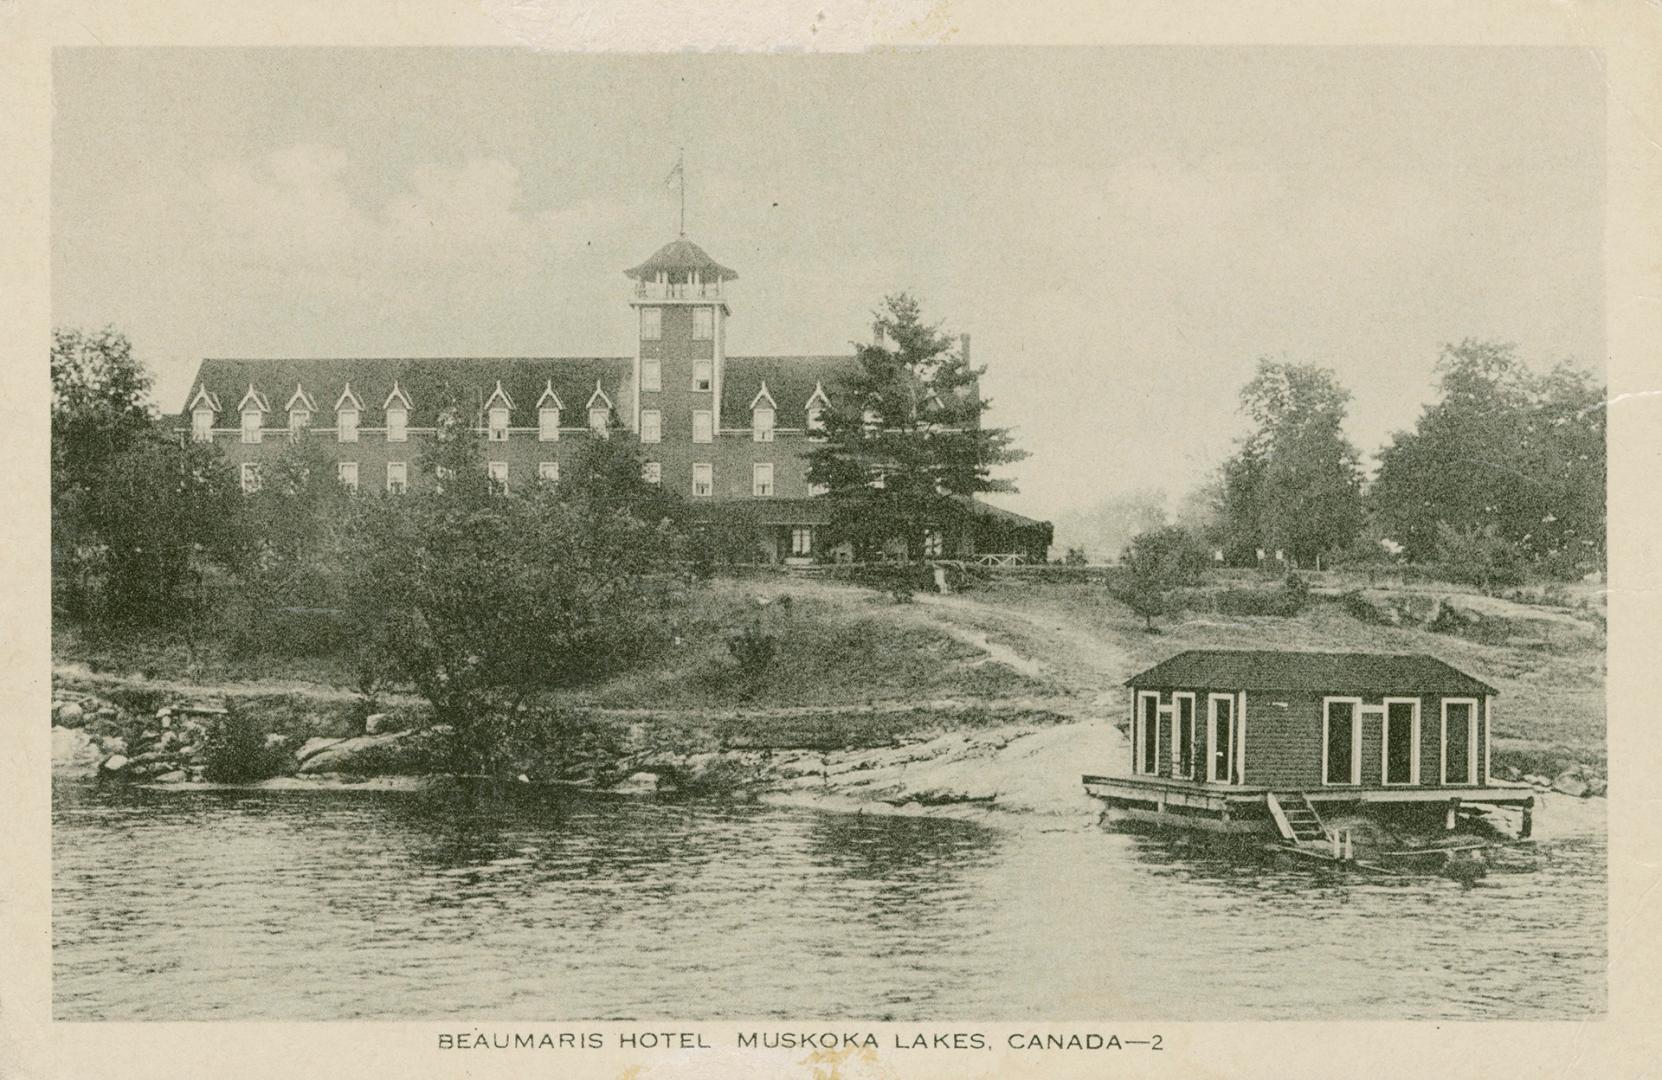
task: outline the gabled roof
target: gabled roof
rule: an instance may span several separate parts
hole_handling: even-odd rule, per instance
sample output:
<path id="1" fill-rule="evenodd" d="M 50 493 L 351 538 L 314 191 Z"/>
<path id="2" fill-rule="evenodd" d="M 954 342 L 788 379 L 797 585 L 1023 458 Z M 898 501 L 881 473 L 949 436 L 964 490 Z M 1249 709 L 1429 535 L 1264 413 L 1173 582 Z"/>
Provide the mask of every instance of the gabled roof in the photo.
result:
<path id="1" fill-rule="evenodd" d="M 362 403 L 352 389 L 349 380 L 344 384 L 340 396 L 335 400 L 334 411 L 341 412 L 343 406 L 349 403 L 351 408 L 361 413 L 363 409 Z"/>
<path id="2" fill-rule="evenodd" d="M 303 385 L 297 382 L 295 390 L 289 399 L 285 407 L 286 411 L 295 411 L 297 402 L 305 412 L 316 412 L 315 401 L 303 390 Z"/>
<path id="3" fill-rule="evenodd" d="M 536 404 L 537 409 L 550 408 L 557 410 L 563 410 L 563 405 L 553 387 L 553 382 L 550 378 Z"/>
<path id="4" fill-rule="evenodd" d="M 597 380 L 593 394 L 589 398 L 586 407 L 591 410 L 597 407 L 597 401 L 608 409 L 613 409 L 613 403 L 610 397 L 605 393 L 599 380 Z"/>
<path id="5" fill-rule="evenodd" d="M 1427 654 L 1392 654 L 1349 652 L 1311 652 L 1284 650 L 1191 650 L 1179 654 L 1129 678 L 1124 685 L 1136 688 L 1214 688 L 1222 690 L 1259 690 L 1302 691 L 1333 695 L 1450 694 L 1495 694 L 1497 689 Z"/>
<path id="6" fill-rule="evenodd" d="M 270 411 L 265 397 L 257 391 L 251 382 L 247 391 L 239 402 L 238 411 L 243 412 L 250 411 L 249 407 L 251 403 L 257 411 L 264 412 Z"/>
<path id="7" fill-rule="evenodd" d="M 320 403 L 335 401 L 348 384 L 360 402 L 383 403 L 389 399 L 395 384 L 410 403 L 408 421 L 412 428 L 434 427 L 439 411 L 456 400 L 470 417 L 481 408 L 499 380 L 512 400 L 536 400 L 551 386 L 558 397 L 581 401 L 590 396 L 598 379 L 613 402 L 621 400 L 633 366 L 633 357 L 522 358 L 457 358 L 205 359 L 200 364 L 194 385 L 198 388 L 183 412 L 188 413 L 205 391 L 217 413 L 219 400 L 237 401 L 251 382 L 265 393 L 286 394 L 300 381 Z M 373 410 L 364 409 L 363 423 L 374 427 L 383 417 L 385 404 Z"/>
<path id="8" fill-rule="evenodd" d="M 511 412 L 514 408 L 512 400 L 503 387 L 501 381 L 497 380 L 493 392 L 485 403 L 485 409 L 500 407 L 505 408 Z"/>
<path id="9" fill-rule="evenodd" d="M 749 409 L 753 411 L 765 402 L 767 408 L 777 409 L 776 403 L 769 392 L 765 380 L 763 380 L 757 393 L 750 403 Z"/>
<path id="10" fill-rule="evenodd" d="M 667 272 L 675 279 L 697 270 L 703 280 L 731 280 L 739 276 L 733 271 L 715 262 L 697 245 L 683 237 L 664 245 L 643 263 L 625 271 L 626 276 L 639 280 L 651 280 L 660 272 Z"/>
<path id="11" fill-rule="evenodd" d="M 756 397 L 765 385 L 776 408 L 790 415 L 801 416 L 818 390 L 827 405 L 838 392 L 844 375 L 858 370 L 853 355 L 821 355 L 817 356 L 730 356 L 724 362 L 721 411 L 724 417 L 735 417 L 749 411 Z"/>
<path id="12" fill-rule="evenodd" d="M 200 406 L 204 405 L 210 410 L 217 413 L 220 409 L 217 397 L 209 391 L 205 383 L 199 383 L 197 391 L 186 405 L 185 412 L 190 413 L 198 410 Z"/>
<path id="13" fill-rule="evenodd" d="M 383 411 L 389 410 L 394 407 L 395 402 L 399 404 L 408 412 L 414 410 L 408 396 L 395 378 L 392 388 L 382 406 Z"/>
<path id="14" fill-rule="evenodd" d="M 821 382 L 817 381 L 813 392 L 804 406 L 805 410 L 812 408 L 817 404 L 823 407 L 829 406 L 830 402 Z"/>

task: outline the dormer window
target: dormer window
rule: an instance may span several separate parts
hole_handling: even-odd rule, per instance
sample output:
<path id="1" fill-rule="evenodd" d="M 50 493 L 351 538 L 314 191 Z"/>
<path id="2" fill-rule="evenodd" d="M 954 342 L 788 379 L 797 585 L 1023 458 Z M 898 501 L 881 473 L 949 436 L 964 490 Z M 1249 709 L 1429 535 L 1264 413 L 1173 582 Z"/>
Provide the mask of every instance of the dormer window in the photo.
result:
<path id="1" fill-rule="evenodd" d="M 241 414 L 241 441 L 246 444 L 256 444 L 262 442 L 262 433 L 263 414 L 256 409 L 245 409 Z"/>
<path id="2" fill-rule="evenodd" d="M 696 360 L 693 365 L 692 386 L 693 391 L 705 392 L 712 390 L 712 362 L 708 360 Z"/>
<path id="3" fill-rule="evenodd" d="M 772 407 L 760 406 L 753 410 L 753 440 L 757 442 L 773 442 L 774 434 L 775 411 Z"/>
<path id="4" fill-rule="evenodd" d="M 557 441 L 559 437 L 560 409 L 551 407 L 544 407 L 539 410 L 539 441 Z"/>
<path id="5" fill-rule="evenodd" d="M 215 413 L 211 409 L 201 408 L 192 411 L 192 436 L 194 442 L 212 442 Z"/>
<path id="6" fill-rule="evenodd" d="M 607 438 L 610 418 L 610 409 L 605 406 L 591 406 L 588 411 L 589 428 L 592 433 L 602 438 Z"/>
<path id="7" fill-rule="evenodd" d="M 509 437 L 509 421 L 513 403 L 498 380 L 493 393 L 485 403 L 487 423 L 488 440 L 495 442 L 507 441 Z"/>
<path id="8" fill-rule="evenodd" d="M 509 409 L 500 406 L 488 409 L 488 437 L 490 441 L 507 441 L 509 437 Z"/>
<path id="9" fill-rule="evenodd" d="M 402 407 L 395 406 L 386 410 L 386 437 L 389 442 L 406 442 L 407 438 L 408 410 Z"/>
<path id="10" fill-rule="evenodd" d="M 296 439 L 303 436 L 310 424 L 311 413 L 303 408 L 293 408 L 289 410 L 288 421 L 288 428 L 290 439 Z"/>
<path id="11" fill-rule="evenodd" d="M 337 410 L 337 433 L 338 441 L 344 443 L 354 443 L 358 441 L 359 418 L 359 411 L 355 408 L 347 407 Z"/>
<path id="12" fill-rule="evenodd" d="M 824 438 L 824 411 L 823 406 L 813 405 L 807 409 L 805 426 L 810 438 Z"/>

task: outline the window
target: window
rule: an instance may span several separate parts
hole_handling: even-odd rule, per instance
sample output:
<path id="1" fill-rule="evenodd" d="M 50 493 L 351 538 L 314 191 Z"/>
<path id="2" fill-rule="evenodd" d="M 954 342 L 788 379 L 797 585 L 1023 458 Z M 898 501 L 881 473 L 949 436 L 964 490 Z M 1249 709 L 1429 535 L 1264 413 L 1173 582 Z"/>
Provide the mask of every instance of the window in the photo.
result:
<path id="1" fill-rule="evenodd" d="M 771 497 L 774 493 L 774 467 L 772 463 L 755 463 L 753 467 L 753 477 L 752 494 L 756 497 Z"/>
<path id="2" fill-rule="evenodd" d="M 940 530 L 934 529 L 925 530 L 923 542 L 923 554 L 928 557 L 939 557 L 943 554 L 944 544 L 944 537 Z"/>
<path id="3" fill-rule="evenodd" d="M 705 410 L 693 411 L 692 441 L 696 443 L 709 443 L 713 441 L 712 412 Z"/>
<path id="4" fill-rule="evenodd" d="M 712 387 L 712 362 L 708 360 L 695 360 L 693 366 L 692 387 L 693 391 L 710 391 Z"/>
<path id="5" fill-rule="evenodd" d="M 660 340 L 662 336 L 662 309 L 655 307 L 642 307 L 640 311 L 640 335 L 642 340 Z"/>
<path id="6" fill-rule="evenodd" d="M 649 392 L 657 392 L 661 390 L 661 360 L 657 358 L 647 358 L 643 357 L 641 362 L 642 366 L 641 377 L 641 390 Z"/>
<path id="7" fill-rule="evenodd" d="M 559 479 L 559 463 L 555 461 L 545 461 L 538 464 L 538 479 L 543 482 L 556 483 Z"/>
<path id="8" fill-rule="evenodd" d="M 642 464 L 642 479 L 649 483 L 657 484 L 661 483 L 662 474 L 661 463 L 654 461 L 647 461 Z"/>
<path id="9" fill-rule="evenodd" d="M 343 442 L 354 443 L 358 441 L 358 432 L 359 414 L 357 410 L 348 408 L 340 410 L 337 415 L 337 429 L 338 441 Z"/>
<path id="10" fill-rule="evenodd" d="M 240 473 L 241 488 L 244 493 L 252 493 L 258 491 L 260 487 L 260 466 L 256 463 L 246 462 L 241 464 Z"/>
<path id="11" fill-rule="evenodd" d="M 559 436 L 560 409 L 546 407 L 539 410 L 539 441 L 557 441 Z"/>
<path id="12" fill-rule="evenodd" d="M 1324 702 L 1323 727 L 1323 762 L 1322 781 L 1324 785 L 1360 784 L 1362 708 L 1360 698 L 1326 698 Z"/>
<path id="13" fill-rule="evenodd" d="M 391 494 L 403 494 L 407 487 L 407 466 L 405 462 L 396 461 L 386 463 L 386 490 Z"/>
<path id="14" fill-rule="evenodd" d="M 693 471 L 692 494 L 698 497 L 707 497 L 713 495 L 713 465 L 706 463 L 694 463 Z"/>
<path id="15" fill-rule="evenodd" d="M 810 496 L 820 496 L 828 494 L 830 489 L 828 485 L 821 483 L 808 483 L 808 492 Z"/>
<path id="16" fill-rule="evenodd" d="M 488 441 L 507 441 L 509 436 L 509 409 L 502 407 L 494 407 L 488 410 Z"/>
<path id="17" fill-rule="evenodd" d="M 692 336 L 694 340 L 709 340 L 713 339 L 714 308 L 701 306 L 693 309 L 693 323 Z"/>
<path id="18" fill-rule="evenodd" d="M 1174 711 L 1173 721 L 1172 776 L 1193 780 L 1194 774 L 1195 720 L 1195 709 L 1196 699 L 1194 693 L 1179 693 L 1172 694 Z"/>
<path id="19" fill-rule="evenodd" d="M 1207 782 L 1218 783 L 1231 783 L 1232 779 L 1235 748 L 1234 726 L 1235 698 L 1232 694 L 1214 694 L 1208 695 L 1207 743 Z"/>
<path id="20" fill-rule="evenodd" d="M 1448 698 L 1441 702 L 1441 783 L 1446 784 L 1477 784 L 1477 700 Z"/>
<path id="21" fill-rule="evenodd" d="M 389 442 L 407 442 L 407 428 L 408 414 L 407 410 L 401 407 L 393 407 L 386 410 L 386 420 L 387 428 L 386 437 Z"/>
<path id="22" fill-rule="evenodd" d="M 1418 699 L 1386 698 L 1384 702 L 1381 773 L 1383 785 L 1417 785 L 1420 781 L 1419 759 L 1420 755 L 1420 712 Z"/>
<path id="23" fill-rule="evenodd" d="M 197 409 L 192 414 L 192 437 L 195 442 L 211 442 L 215 415 L 211 409 Z"/>
<path id="24" fill-rule="evenodd" d="M 303 409 L 294 409 L 289 411 L 288 422 L 288 428 L 291 439 L 301 437 L 310 425 L 310 411 Z"/>
<path id="25" fill-rule="evenodd" d="M 806 419 L 806 428 L 810 437 L 818 439 L 824 437 L 824 427 L 823 406 L 815 405 L 808 408 Z"/>
<path id="26" fill-rule="evenodd" d="M 358 488 L 358 462 L 338 462 L 337 467 L 337 479 L 341 486 L 349 491 L 356 492 Z"/>
<path id="27" fill-rule="evenodd" d="M 251 444 L 261 443 L 263 414 L 254 409 L 241 413 L 241 442 Z"/>
<path id="28" fill-rule="evenodd" d="M 495 491 L 499 494 L 506 494 L 508 490 L 508 463 L 504 461 L 489 461 L 487 465 L 487 473 Z"/>
<path id="29" fill-rule="evenodd" d="M 610 409 L 604 406 L 596 406 L 590 408 L 588 412 L 589 428 L 591 432 L 603 438 L 608 436 Z"/>
<path id="30" fill-rule="evenodd" d="M 753 440 L 757 442 L 768 442 L 773 441 L 774 431 L 775 409 L 763 406 L 753 410 Z"/>
<path id="31" fill-rule="evenodd" d="M 643 410 L 641 414 L 640 441 L 644 443 L 658 443 L 661 439 L 661 413 L 657 410 Z"/>
<path id="32" fill-rule="evenodd" d="M 791 532 L 791 556 L 796 557 L 807 557 L 812 555 L 813 547 L 813 528 L 806 526 L 793 526 Z"/>

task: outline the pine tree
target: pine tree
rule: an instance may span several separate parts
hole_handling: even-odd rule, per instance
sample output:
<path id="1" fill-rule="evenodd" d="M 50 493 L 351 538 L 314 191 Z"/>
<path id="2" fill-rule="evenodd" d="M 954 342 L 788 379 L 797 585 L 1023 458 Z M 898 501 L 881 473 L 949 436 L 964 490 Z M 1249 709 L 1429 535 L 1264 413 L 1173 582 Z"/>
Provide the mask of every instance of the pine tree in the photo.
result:
<path id="1" fill-rule="evenodd" d="M 851 540 L 860 559 L 872 558 L 889 541 L 903 540 L 908 558 L 921 558 L 928 530 L 948 531 L 968 519 L 971 499 L 977 494 L 1014 491 L 1012 484 L 991 474 L 994 467 L 1024 459 L 1025 453 L 1013 448 L 1009 429 L 983 427 L 982 416 L 991 403 L 979 395 L 979 378 L 985 369 L 972 367 L 964 351 L 937 325 L 924 323 L 917 300 L 904 293 L 888 296 L 875 318 L 881 341 L 856 346 L 856 368 L 833 389 L 830 406 L 822 413 L 823 439 L 809 455 L 808 480 L 829 490 L 832 544 Z"/>

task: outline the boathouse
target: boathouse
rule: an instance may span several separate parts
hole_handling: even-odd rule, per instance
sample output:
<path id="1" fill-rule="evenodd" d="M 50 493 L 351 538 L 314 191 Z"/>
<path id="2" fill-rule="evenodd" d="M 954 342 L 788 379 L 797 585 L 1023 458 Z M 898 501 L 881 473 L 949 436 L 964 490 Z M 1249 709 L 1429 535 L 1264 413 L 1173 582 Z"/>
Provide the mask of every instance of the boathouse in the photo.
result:
<path id="1" fill-rule="evenodd" d="M 1491 784 L 1489 761 L 1496 688 L 1429 655 L 1247 650 L 1190 650 L 1138 673 L 1126 681 L 1131 721 L 1129 775 L 1085 777 L 1087 790 L 1123 808 L 1182 815 L 1199 828 L 1249 829 L 1272 825 L 1288 839 L 1321 839 L 1315 804 L 1384 803 L 1446 811 L 1451 828 L 1461 804 L 1530 806 L 1528 794 Z"/>

